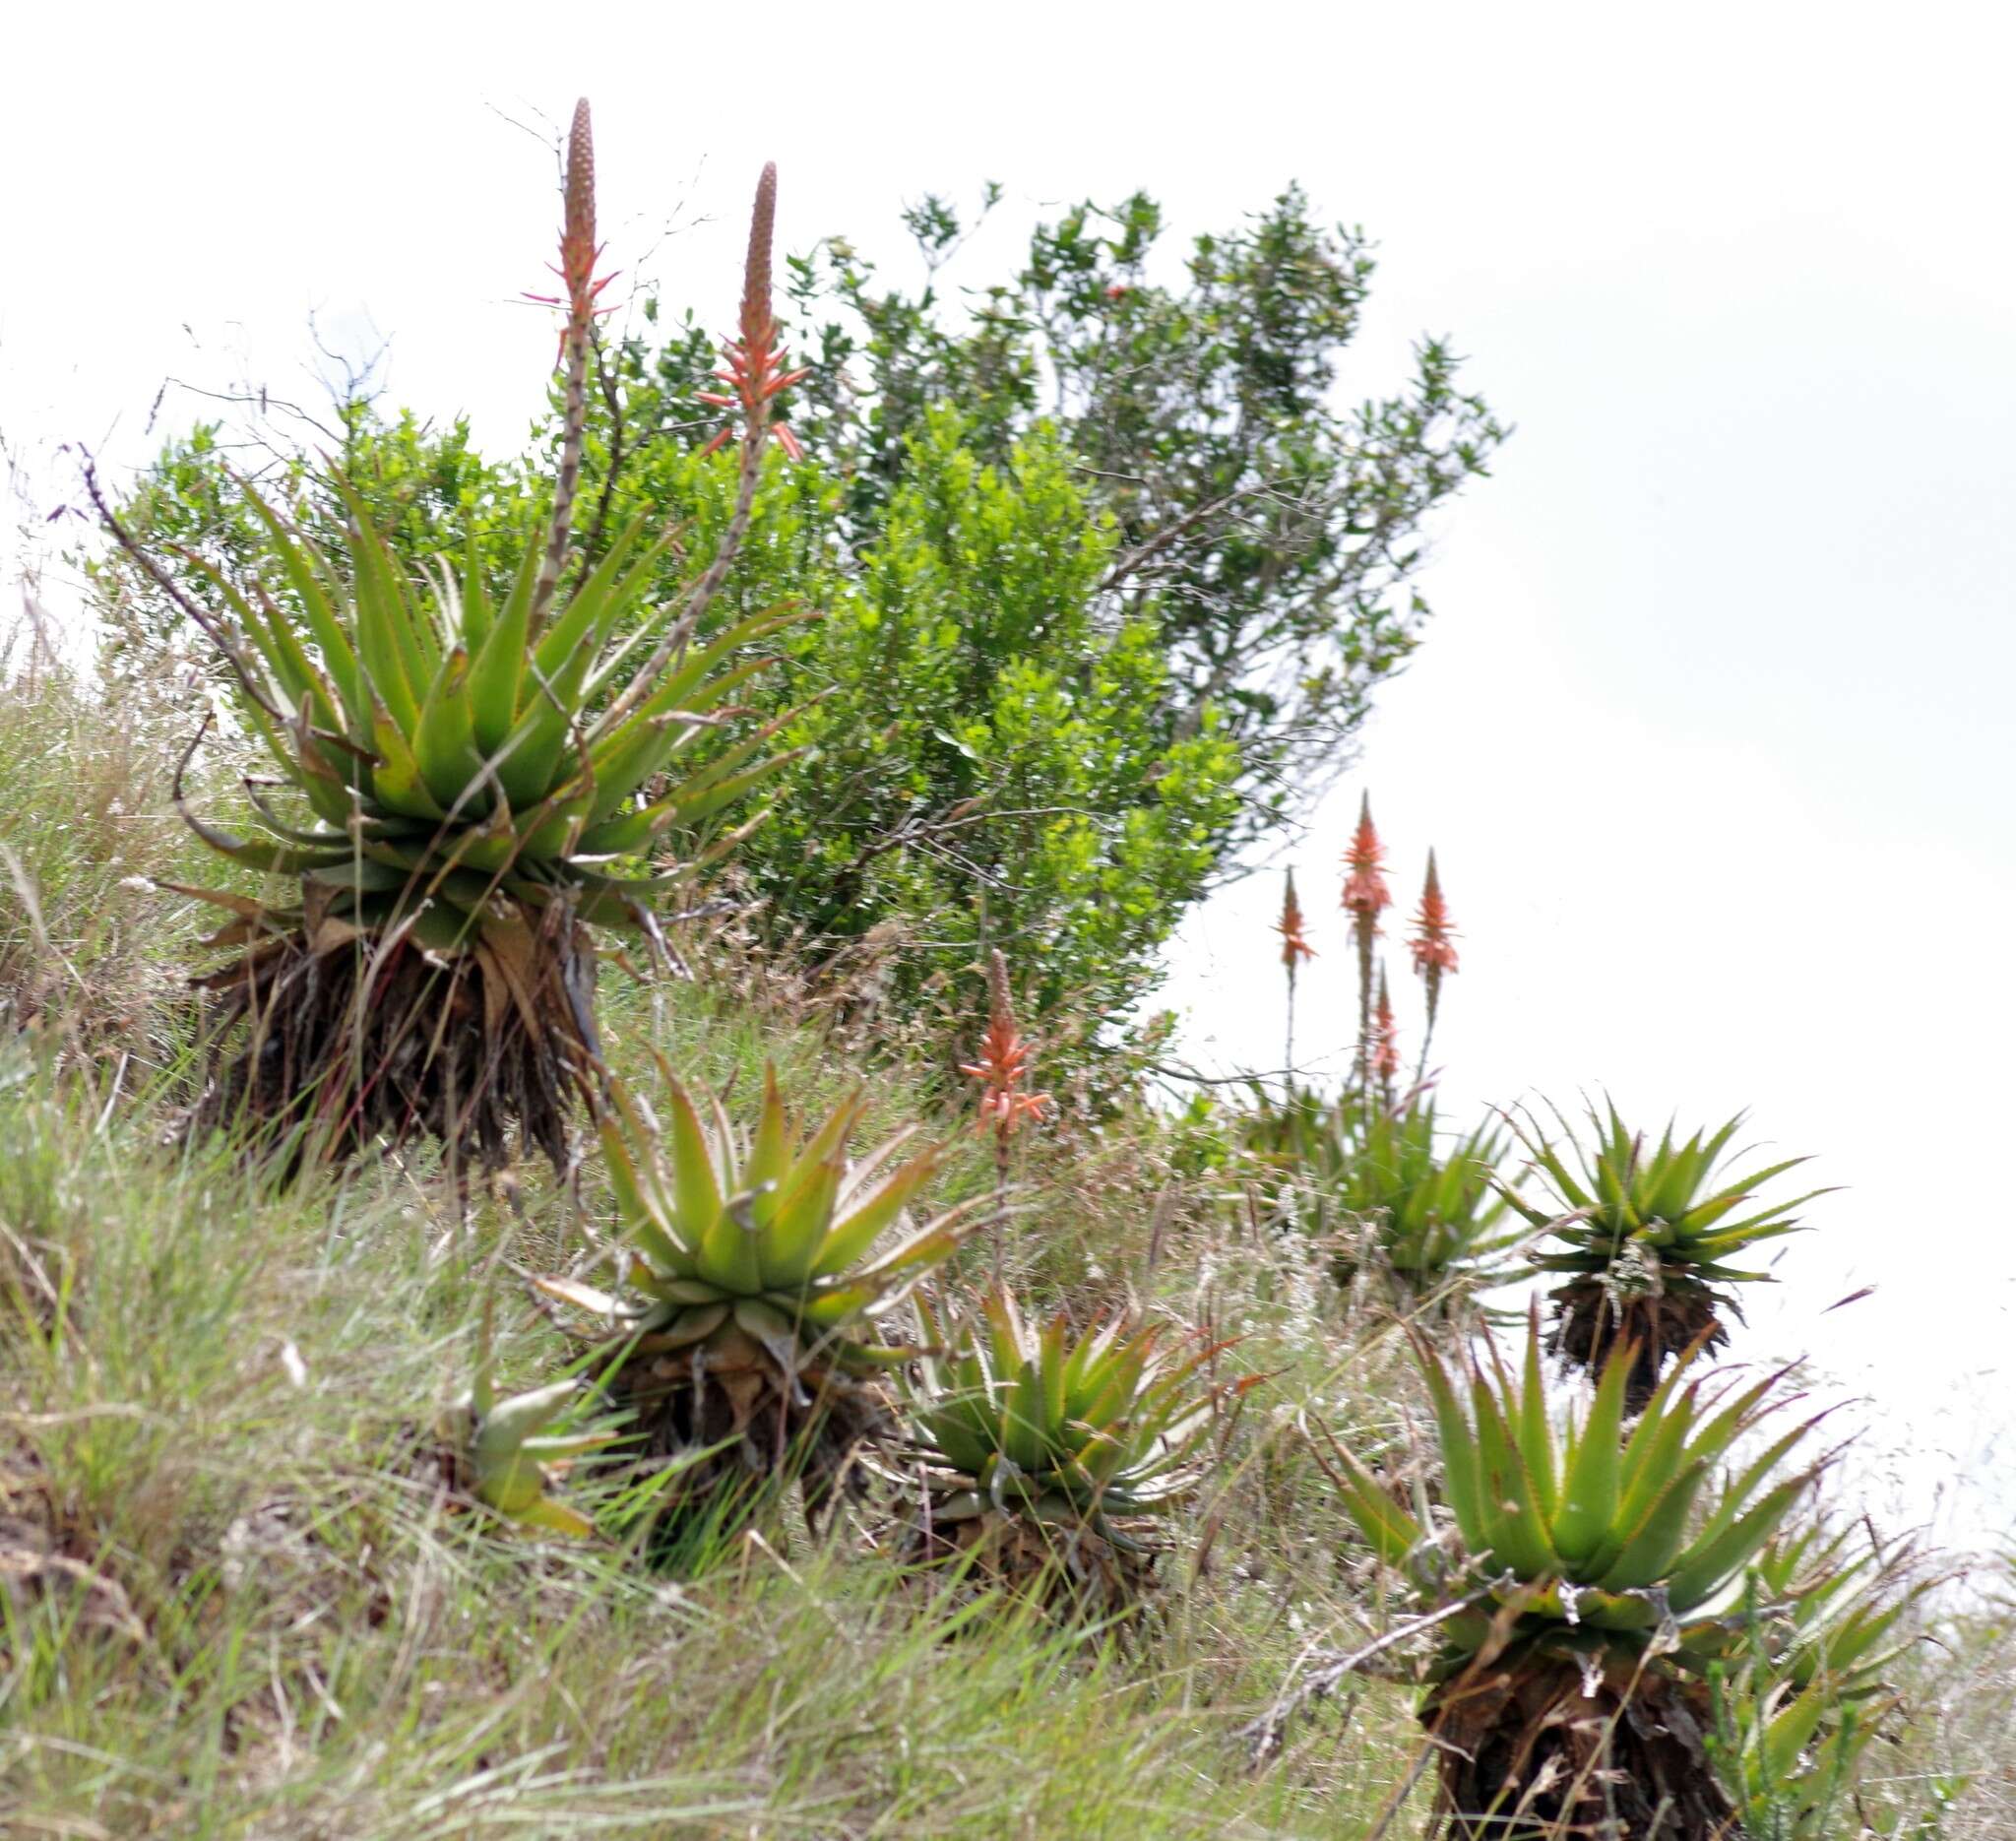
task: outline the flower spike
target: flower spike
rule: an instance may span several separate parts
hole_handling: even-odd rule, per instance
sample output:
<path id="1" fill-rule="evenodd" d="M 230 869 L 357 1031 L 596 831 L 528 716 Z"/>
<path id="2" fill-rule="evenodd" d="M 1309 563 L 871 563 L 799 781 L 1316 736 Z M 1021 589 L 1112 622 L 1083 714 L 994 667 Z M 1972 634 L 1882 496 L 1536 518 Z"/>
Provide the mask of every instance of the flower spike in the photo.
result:
<path id="1" fill-rule="evenodd" d="M 1303 916 L 1294 887 L 1292 868 L 1287 871 L 1283 907 L 1276 927 L 1283 940 L 1281 960 L 1287 973 L 1288 984 L 1286 1066 L 1292 1080 L 1294 1063 L 1294 1006 L 1297 964 L 1299 959 L 1313 959 L 1315 951 L 1306 938 Z"/>
<path id="2" fill-rule="evenodd" d="M 699 392 L 699 400 L 717 408 L 742 411 L 746 442 L 756 445 L 767 431 L 793 461 L 802 458 L 802 446 L 786 423 L 774 417 L 772 403 L 777 396 L 808 375 L 808 367 L 789 371 L 773 314 L 771 264 L 777 190 L 777 168 L 774 161 L 765 165 L 757 191 L 752 218 L 737 340 L 724 342 L 725 369 L 715 373 L 728 392 Z M 732 420 L 716 434 L 703 452 L 716 452 L 734 436 Z"/>
<path id="3" fill-rule="evenodd" d="M 1378 914 L 1391 904 L 1392 898 L 1382 871 L 1384 850 L 1370 815 L 1368 794 L 1361 796 L 1360 818 L 1344 860 L 1348 873 L 1341 896 L 1341 906 L 1353 914 L 1355 920 L 1375 925 Z"/>
<path id="4" fill-rule="evenodd" d="M 1428 980 L 1432 990 L 1442 973 L 1454 973 L 1458 968 L 1458 954 L 1452 942 L 1456 934 L 1439 882 L 1435 857 L 1431 849 L 1421 898 L 1414 922 L 1417 931 L 1410 942 L 1416 972 Z"/>
<path id="5" fill-rule="evenodd" d="M 1298 960 L 1316 957 L 1315 950 L 1307 941 L 1303 913 L 1299 906 L 1292 869 L 1288 871 L 1283 906 L 1276 929 L 1283 937 L 1282 962 L 1292 984 Z"/>
<path id="6" fill-rule="evenodd" d="M 1459 957 L 1453 942 L 1456 933 L 1439 882 L 1435 856 L 1431 848 L 1419 906 L 1414 920 L 1415 933 L 1409 942 L 1415 971 L 1425 981 L 1426 1028 L 1421 1050 L 1421 1065 L 1424 1072 L 1428 1046 L 1435 1026 L 1443 976 L 1457 972 Z"/>
<path id="7" fill-rule="evenodd" d="M 1396 1020 L 1391 1003 L 1386 974 L 1382 966 L 1379 977 L 1370 1062 L 1372 1072 L 1388 1090 L 1400 1067 Z"/>
<path id="8" fill-rule="evenodd" d="M 567 287 L 570 311 L 578 316 L 585 312 L 592 295 L 592 275 L 598 249 L 596 241 L 595 175 L 591 113 L 587 97 L 578 99 L 571 124 L 564 193 L 564 223 L 562 243 L 562 274 Z"/>
<path id="9" fill-rule="evenodd" d="M 562 294 L 524 293 L 524 298 L 540 305 L 567 309 L 560 331 L 556 367 L 566 361 L 570 338 L 578 331 L 585 334 L 594 320 L 615 309 L 597 304 L 600 294 L 616 278 L 617 271 L 596 278 L 595 269 L 604 250 L 596 238 L 595 168 L 590 105 L 585 97 L 577 101 L 570 128 L 563 190 L 563 224 L 560 242 L 560 263 L 546 265 L 564 286 Z"/>
<path id="10" fill-rule="evenodd" d="M 1362 794 L 1359 820 L 1344 860 L 1348 872 L 1341 896 L 1341 906 L 1351 914 L 1358 974 L 1358 1028 L 1357 1076 L 1361 1085 L 1368 1084 L 1372 1054 L 1373 943 L 1380 933 L 1378 916 L 1392 901 L 1382 870 L 1384 851 L 1369 810 L 1369 794 Z"/>
<path id="11" fill-rule="evenodd" d="M 564 186 L 564 208 L 558 273 L 564 285 L 567 317 L 561 329 L 557 362 L 563 369 L 563 431 L 547 543 L 535 588 L 529 627 L 534 634 L 540 632 L 553 605 L 566 562 L 574 503 L 578 489 L 585 430 L 588 357 L 594 319 L 603 311 L 595 302 L 613 275 L 596 281 L 593 271 L 601 251 L 596 240 L 594 153 L 590 104 L 585 96 L 577 101 L 570 129 Z"/>
<path id="12" fill-rule="evenodd" d="M 1031 1048 L 1017 1028 L 1010 993 L 1006 957 L 996 948 L 989 960 L 990 1020 L 976 1064 L 963 1064 L 960 1071 L 983 1083 L 979 1111 L 979 1129 L 995 1129 L 1004 1141 L 1024 1117 L 1040 1117 L 1055 1103 L 1049 1094 L 1023 1092 L 1021 1087 L 1028 1074 Z"/>

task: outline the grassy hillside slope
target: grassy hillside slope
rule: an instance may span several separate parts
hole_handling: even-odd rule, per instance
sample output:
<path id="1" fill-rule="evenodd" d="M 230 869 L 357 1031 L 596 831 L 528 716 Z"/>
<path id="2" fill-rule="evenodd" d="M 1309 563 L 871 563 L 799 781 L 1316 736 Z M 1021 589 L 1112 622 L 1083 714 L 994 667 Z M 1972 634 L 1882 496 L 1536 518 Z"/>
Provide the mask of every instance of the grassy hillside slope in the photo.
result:
<path id="1" fill-rule="evenodd" d="M 43 670 L 0 689 L 0 1829 L 62 1836 L 1363 1836 L 1421 1832 L 1423 1756 L 1405 1682 L 1355 1682 L 1289 1723 L 1280 1754 L 1257 1766 L 1252 1729 L 1322 1657 L 1371 1642 L 1393 1619 L 1303 1429 L 1318 1417 L 1350 1443 L 1418 1434 L 1423 1418 L 1395 1319 L 1328 1292 L 1307 1256 L 1149 1112 L 1031 1136 L 1000 1256 L 1027 1294 L 1090 1312 L 1140 1298 L 1235 1342 L 1219 1361 L 1269 1377 L 1224 1429 L 1224 1460 L 1163 1561 L 1164 1603 L 1135 1629 L 1061 1625 L 903 1573 L 887 1551 L 904 1502 L 885 1482 L 814 1541 L 791 1523 L 671 1578 L 612 1543 L 537 1541 L 463 1510 L 427 1457 L 426 1428 L 472 1373 L 484 1295 L 494 1293 L 504 1379 L 526 1385 L 565 1372 L 578 1351 L 521 1280 L 565 1268 L 611 1218 L 596 1161 L 572 1196 L 536 1170 L 458 1222 L 450 1188 L 424 1161 L 387 1161 L 272 1194 L 220 1150 L 174 1142 L 191 1084 L 193 915 L 139 877 L 188 878 L 193 850 L 166 807 L 177 720 Z M 617 1060 L 634 1073 L 656 1046 L 687 1076 L 747 1094 L 770 1057 L 799 1095 L 831 1100 L 856 1065 L 778 969 L 722 936 L 686 942 L 699 978 L 603 973 Z M 1921 1720 L 1866 1793 L 1867 1810 L 1922 1810 L 1934 1773 L 1973 1777 L 1938 1834 L 1967 1841 L 2011 1833 L 2016 1787 L 1998 1726 L 2010 1703 L 2010 1619 L 1979 1611 L 1922 1665 Z M 924 1118 L 959 1140 L 932 1201 L 945 1205 L 993 1182 L 990 1150 L 940 1070 L 883 1060 L 872 1126 Z M 971 1277 L 996 1257 L 984 1240 L 961 1256 Z"/>

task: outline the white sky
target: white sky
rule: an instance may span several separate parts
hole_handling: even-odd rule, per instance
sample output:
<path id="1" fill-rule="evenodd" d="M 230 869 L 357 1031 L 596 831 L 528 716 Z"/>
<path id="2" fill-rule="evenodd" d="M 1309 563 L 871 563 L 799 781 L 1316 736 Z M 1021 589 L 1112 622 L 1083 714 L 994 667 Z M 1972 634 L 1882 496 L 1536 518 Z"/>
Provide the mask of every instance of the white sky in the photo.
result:
<path id="1" fill-rule="evenodd" d="M 1351 1001 L 1331 870 L 1365 781 L 1408 892 L 1431 842 L 1466 938 L 1435 1056 L 1459 1105 L 1609 1088 L 1628 1109 L 1694 1121 L 1750 1106 L 1756 1130 L 1850 1189 L 1817 1203 L 1744 1353 L 1805 1349 L 1880 1400 L 1873 1440 L 1907 1452 L 1898 1507 L 1926 1512 L 1934 1485 L 1976 1492 L 1956 1530 L 1984 1530 L 1999 1513 L 1979 1491 L 2016 1409 L 2009 1350 L 2016 1253 L 2003 1152 L 2016 1096 L 2005 1041 L 2016 1007 L 2007 942 L 2016 878 L 2008 686 L 2016 676 L 2016 356 L 2009 342 L 2010 16 L 1979 5 L 1842 7 L 1376 7 L 667 8 L 41 8 L 10 22 L 0 110 L 0 429 L 44 509 L 76 491 L 58 443 L 82 438 L 130 466 L 164 376 L 220 387 L 244 374 L 312 402 L 307 312 L 341 345 L 393 334 L 392 399 L 443 415 L 467 409 L 489 446 L 514 444 L 540 401 L 550 331 L 516 292 L 539 285 L 555 222 L 550 155 L 502 116 L 563 118 L 578 92 L 592 95 L 610 258 L 727 319 L 743 207 L 762 159 L 781 161 L 786 245 L 837 230 L 894 258 L 898 202 L 1002 179 L 1008 198 L 971 272 L 997 270 L 1042 207 L 1148 187 L 1183 234 L 1224 224 L 1298 177 L 1322 211 L 1379 238 L 1382 274 L 1347 384 L 1355 394 L 1397 383 L 1412 336 L 1448 331 L 1516 438 L 1445 524 L 1427 589 L 1439 612 L 1417 666 L 1383 697 L 1362 767 L 1293 860 L 1326 956 L 1303 983 L 1304 1054 L 1343 1047 Z M 1199 1059 L 1273 1066 L 1280 1058 L 1272 874 L 1231 890 L 1185 931 L 1170 987 Z M 1822 1320 L 1821 1306 L 1870 1281 L 1878 1297 Z"/>

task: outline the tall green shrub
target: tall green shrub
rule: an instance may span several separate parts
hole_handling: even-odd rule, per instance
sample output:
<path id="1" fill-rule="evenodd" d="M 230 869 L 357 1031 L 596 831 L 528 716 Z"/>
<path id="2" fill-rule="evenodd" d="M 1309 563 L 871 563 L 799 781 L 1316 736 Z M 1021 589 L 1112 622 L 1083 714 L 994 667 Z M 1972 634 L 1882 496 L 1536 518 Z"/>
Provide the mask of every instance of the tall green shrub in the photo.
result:
<path id="1" fill-rule="evenodd" d="M 777 813 L 740 860 L 773 929 L 826 964 L 870 933 L 910 995 L 968 970 L 982 940 L 1015 953 L 1040 1030 L 1065 1012 L 1112 1018 L 1153 985 L 1157 951 L 1182 913 L 1247 847 L 1291 820 L 1350 753 L 1373 690 L 1414 646 L 1425 608 L 1415 586 L 1420 520 L 1485 465 L 1503 433 L 1480 399 L 1460 392 L 1448 348 L 1427 343 L 1399 394 L 1341 410 L 1335 384 L 1373 272 L 1363 236 L 1321 228 L 1294 190 L 1230 233 L 1198 238 L 1185 263 L 1163 272 L 1160 209 L 1142 196 L 1039 226 L 1015 274 L 951 299 L 943 267 L 969 227 L 937 200 L 909 214 L 933 281 L 915 296 L 886 289 L 840 238 L 789 264 L 808 373 L 781 404 L 809 458 L 771 456 L 722 621 L 793 601 L 823 614 L 744 695 L 762 717 L 803 707 L 788 738 L 817 749 L 781 782 Z M 702 450 L 715 423 L 694 404 L 713 362 L 700 327 L 645 301 L 639 333 L 598 349 L 588 408 L 579 523 L 584 567 L 639 513 L 679 536 L 664 561 L 664 594 L 707 561 L 729 516 L 733 468 Z M 467 432 L 351 403 L 342 413 L 340 468 L 410 569 L 477 532 L 476 554 L 501 576 L 545 503 L 559 406 L 517 459 L 485 460 Z M 127 522 L 158 551 L 179 543 L 231 579 L 257 555 L 258 538 L 225 480 L 224 433 L 209 426 L 170 446 L 126 501 Z M 114 559 L 96 577 L 112 632 L 141 654 L 169 635 L 176 615 L 157 587 Z M 261 483 L 313 538 L 335 540 L 343 509 L 284 436 L 272 445 Z M 173 564 L 192 595 L 206 585 L 194 561 Z"/>

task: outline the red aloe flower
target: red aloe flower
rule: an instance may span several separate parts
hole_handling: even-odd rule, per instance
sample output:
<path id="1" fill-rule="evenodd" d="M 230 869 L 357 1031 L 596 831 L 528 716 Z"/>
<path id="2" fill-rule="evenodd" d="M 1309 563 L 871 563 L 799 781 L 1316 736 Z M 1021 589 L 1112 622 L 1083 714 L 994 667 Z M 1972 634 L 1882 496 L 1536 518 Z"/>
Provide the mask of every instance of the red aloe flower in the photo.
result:
<path id="1" fill-rule="evenodd" d="M 1433 982 L 1445 973 L 1454 973 L 1458 968 L 1458 953 L 1452 942 L 1455 934 L 1448 908 L 1440 888 L 1435 857 L 1431 849 L 1419 907 L 1414 920 L 1416 932 L 1410 943 L 1415 971 Z"/>
<path id="2" fill-rule="evenodd" d="M 1024 1117 L 1039 1117 L 1054 1104 L 1051 1095 L 1020 1091 L 1029 1071 L 1031 1048 L 1017 1029 L 1013 1012 L 1005 957 L 996 949 L 989 960 L 990 1020 L 976 1064 L 963 1064 L 960 1071 L 982 1083 L 979 1111 L 980 1130 L 995 1129 L 1003 1143 Z"/>
<path id="3" fill-rule="evenodd" d="M 560 295 L 527 293 L 524 297 L 541 305 L 566 308 L 568 317 L 560 330 L 560 354 L 564 356 L 569 337 L 577 332 L 585 335 L 593 320 L 615 310 L 596 302 L 619 272 L 613 271 L 596 279 L 594 271 L 604 249 L 596 240 L 595 172 L 590 107 L 586 97 L 577 101 L 571 124 L 565 172 L 563 225 L 560 241 L 560 264 L 547 266 L 562 282 L 565 292 Z"/>
<path id="4" fill-rule="evenodd" d="M 1370 1066 L 1373 1073 L 1383 1084 L 1390 1083 L 1399 1072 L 1400 1066 L 1396 1022 L 1390 1000 L 1386 977 L 1382 967 L 1379 982 Z"/>
<path id="5" fill-rule="evenodd" d="M 1362 794 L 1359 821 L 1343 861 L 1348 872 L 1341 896 L 1341 906 L 1351 914 L 1358 969 L 1358 1042 L 1356 1069 L 1360 1083 L 1367 1079 L 1372 1048 L 1371 1008 L 1373 989 L 1373 945 L 1380 931 L 1378 916 L 1392 901 L 1381 868 L 1384 851 L 1371 818 L 1368 794 Z"/>
<path id="6" fill-rule="evenodd" d="M 1304 929 L 1304 919 L 1294 886 L 1292 869 L 1287 872 L 1286 890 L 1280 919 L 1275 925 L 1283 938 L 1282 961 L 1292 982 L 1298 959 L 1313 959 L 1316 951 L 1307 941 Z"/>
<path id="7" fill-rule="evenodd" d="M 1392 899 L 1381 869 L 1384 850 L 1370 816 L 1368 794 L 1362 795 L 1359 821 L 1343 862 L 1349 872 L 1342 891 L 1341 905 L 1362 922 L 1375 922 L 1379 913 L 1391 904 Z"/>
<path id="8" fill-rule="evenodd" d="M 771 263 L 778 173 L 773 161 L 766 164 L 757 190 L 748 248 L 738 340 L 724 341 L 725 369 L 713 373 L 728 392 L 701 392 L 699 400 L 717 408 L 741 411 L 748 435 L 758 438 L 767 430 L 793 461 L 802 458 L 802 449 L 793 432 L 780 419 L 773 419 L 772 400 L 809 374 L 808 367 L 788 371 L 772 310 Z M 732 419 L 711 440 L 705 452 L 715 452 L 734 436 Z"/>

